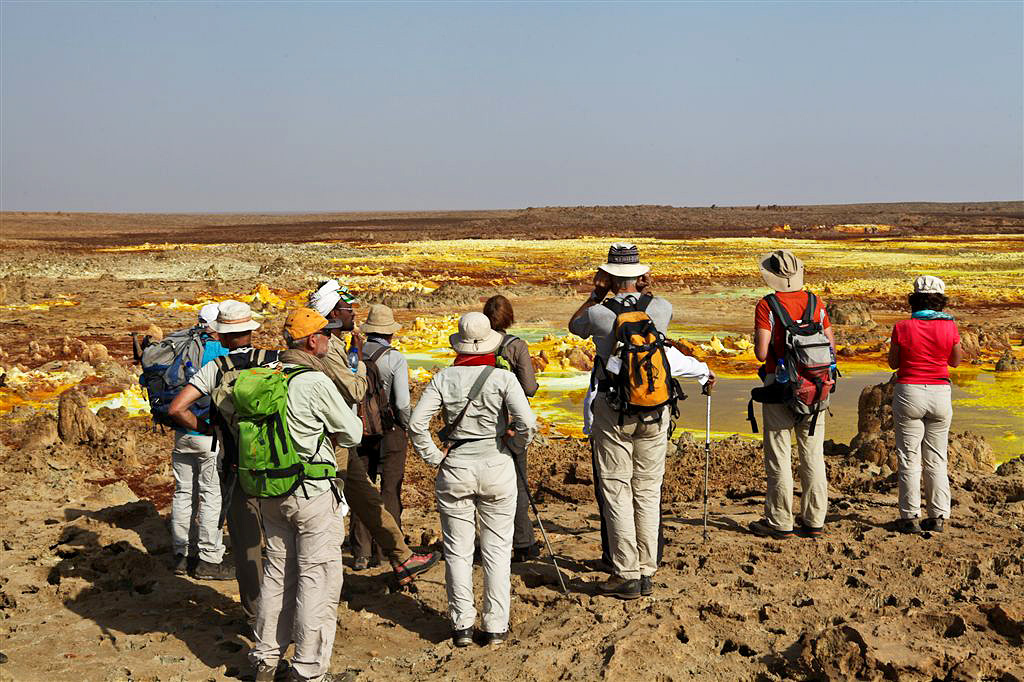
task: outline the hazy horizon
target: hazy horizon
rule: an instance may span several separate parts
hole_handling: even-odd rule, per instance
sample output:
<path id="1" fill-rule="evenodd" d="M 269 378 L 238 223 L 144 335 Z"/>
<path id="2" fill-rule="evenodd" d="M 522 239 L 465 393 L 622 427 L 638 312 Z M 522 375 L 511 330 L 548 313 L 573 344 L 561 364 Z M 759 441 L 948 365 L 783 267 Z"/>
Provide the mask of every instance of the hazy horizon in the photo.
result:
<path id="1" fill-rule="evenodd" d="M 194 213 L 298 213 L 495 210 L 550 206 L 672 205 L 676 207 L 1018 201 L 1024 196 L 1024 2 L 906 3 L 339 3 L 253 4 L 4 2 L 0 8 L 0 209 L 7 211 Z"/>

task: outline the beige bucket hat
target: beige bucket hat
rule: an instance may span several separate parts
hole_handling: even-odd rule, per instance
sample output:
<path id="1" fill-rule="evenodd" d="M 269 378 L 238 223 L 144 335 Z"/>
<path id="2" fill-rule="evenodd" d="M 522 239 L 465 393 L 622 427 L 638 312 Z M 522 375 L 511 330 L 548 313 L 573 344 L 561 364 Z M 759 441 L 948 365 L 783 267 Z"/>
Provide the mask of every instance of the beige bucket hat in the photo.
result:
<path id="1" fill-rule="evenodd" d="M 401 325 L 395 322 L 393 310 L 388 306 L 381 304 L 373 304 L 369 307 L 367 320 L 360 327 L 360 331 L 367 334 L 371 333 L 388 335 L 393 334 L 401 329 Z"/>
<path id="2" fill-rule="evenodd" d="M 449 339 L 450 344 L 457 353 L 468 355 L 482 355 L 494 352 L 501 343 L 503 335 L 491 328 L 489 319 L 482 312 L 469 312 L 462 315 L 459 322 L 459 330 L 456 334 L 452 334 Z"/>
<path id="3" fill-rule="evenodd" d="M 794 292 L 802 290 L 804 285 L 804 263 L 790 251 L 783 249 L 760 256 L 758 262 L 761 274 L 767 285 L 778 292 Z"/>
<path id="4" fill-rule="evenodd" d="M 218 303 L 218 312 L 216 320 L 209 325 L 216 333 L 234 333 L 257 330 L 261 325 L 253 319 L 252 311 L 249 305 L 243 302 L 227 299 Z"/>
<path id="5" fill-rule="evenodd" d="M 636 245 L 629 243 L 613 243 L 609 250 L 607 262 L 599 266 L 600 269 L 615 277 L 633 278 L 642 276 L 650 271 L 650 266 L 639 262 L 639 253 Z"/>

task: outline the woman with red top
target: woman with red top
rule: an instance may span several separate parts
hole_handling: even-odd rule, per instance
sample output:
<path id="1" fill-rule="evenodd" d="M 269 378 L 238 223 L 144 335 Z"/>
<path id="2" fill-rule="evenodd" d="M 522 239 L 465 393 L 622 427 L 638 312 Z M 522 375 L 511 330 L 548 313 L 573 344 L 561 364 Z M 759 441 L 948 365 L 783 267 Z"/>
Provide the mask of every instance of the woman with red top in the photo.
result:
<path id="1" fill-rule="evenodd" d="M 943 280 L 933 276 L 920 276 L 914 282 L 914 292 L 907 297 L 913 316 L 894 325 L 888 359 L 890 367 L 896 370 L 897 380 L 892 403 L 898 461 L 899 515 L 896 528 L 905 533 L 918 533 L 924 530 L 941 532 L 950 513 L 950 493 L 947 466 L 948 435 L 952 417 L 951 390 L 949 367 L 957 367 L 963 358 L 960 336 L 952 316 L 942 311 L 947 302 Z M 927 519 L 918 522 L 921 506 L 922 463 L 924 493 L 927 500 Z"/>

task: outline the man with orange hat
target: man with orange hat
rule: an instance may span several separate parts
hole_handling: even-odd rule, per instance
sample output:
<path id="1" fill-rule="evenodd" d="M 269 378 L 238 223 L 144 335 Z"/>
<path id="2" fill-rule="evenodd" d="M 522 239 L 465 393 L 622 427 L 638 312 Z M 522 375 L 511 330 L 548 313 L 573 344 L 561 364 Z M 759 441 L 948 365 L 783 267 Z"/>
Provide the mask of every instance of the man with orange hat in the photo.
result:
<path id="1" fill-rule="evenodd" d="M 354 529 L 358 520 L 363 533 L 364 542 L 368 545 L 370 536 L 391 565 L 397 581 L 400 585 L 410 584 L 416 574 L 426 571 L 440 559 L 440 552 L 414 552 L 409 548 L 399 522 L 401 503 L 393 499 L 388 505 L 369 477 L 367 466 L 354 449 L 340 457 L 339 475 L 344 479 L 344 495 L 352 510 Z M 327 353 L 323 360 L 323 371 L 331 378 L 350 407 L 357 408 L 363 402 L 367 392 L 367 367 L 360 357 L 364 343 L 355 328 L 355 296 L 334 278 L 321 283 L 309 298 L 309 306 L 324 317 L 339 324 L 330 326 L 332 332 Z M 347 351 L 343 336 L 346 332 L 351 333 L 353 352 Z M 401 376 L 390 384 L 393 390 L 400 391 L 401 381 Z M 404 437 L 401 442 L 403 473 L 406 442 Z M 406 388 L 405 413 L 407 417 L 409 401 Z M 404 384 L 408 386 L 407 366 Z M 371 324 L 370 331 L 378 328 Z M 401 477 L 397 482 L 400 490 Z"/>
<path id="2" fill-rule="evenodd" d="M 249 656 L 256 669 L 256 680 L 271 682 L 287 648 L 294 641 L 295 647 L 291 662 L 292 678 L 303 680 L 322 680 L 328 671 L 335 635 L 343 572 L 341 547 L 344 537 L 344 515 L 348 510 L 332 478 L 305 478 L 289 496 L 257 498 L 265 539 L 265 554 L 255 641 Z M 288 383 L 286 429 L 300 458 L 311 464 L 325 464 L 336 470 L 335 447 L 349 448 L 358 444 L 362 435 L 362 421 L 345 402 L 335 385 L 323 372 L 314 370 L 292 375 Z M 332 326 L 338 326 L 310 308 L 298 308 L 288 315 L 283 332 L 288 349 L 281 357 L 285 368 L 310 367 L 326 355 Z M 293 362 L 293 355 L 310 356 L 302 363 Z"/>

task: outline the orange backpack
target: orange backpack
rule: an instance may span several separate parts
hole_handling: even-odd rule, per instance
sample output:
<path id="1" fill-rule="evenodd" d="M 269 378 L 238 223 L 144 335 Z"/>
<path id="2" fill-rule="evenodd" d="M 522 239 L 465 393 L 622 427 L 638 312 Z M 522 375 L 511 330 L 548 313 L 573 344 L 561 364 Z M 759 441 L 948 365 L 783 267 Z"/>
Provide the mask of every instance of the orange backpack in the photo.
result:
<path id="1" fill-rule="evenodd" d="M 628 297 L 623 300 L 610 299 L 602 304 L 617 315 L 613 328 L 614 349 L 605 365 L 605 371 L 609 384 L 608 401 L 620 414 L 620 423 L 623 415 L 655 411 L 666 405 L 671 406 L 673 417 L 678 414 L 677 401 L 685 398 L 678 383 L 671 375 L 664 334 L 657 329 L 646 311 L 653 297 L 647 293 L 638 298 Z"/>

